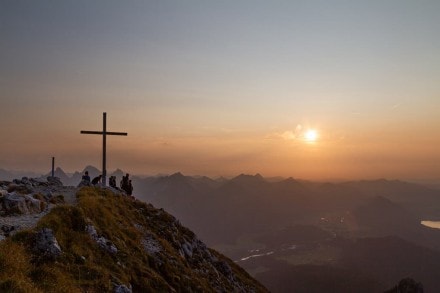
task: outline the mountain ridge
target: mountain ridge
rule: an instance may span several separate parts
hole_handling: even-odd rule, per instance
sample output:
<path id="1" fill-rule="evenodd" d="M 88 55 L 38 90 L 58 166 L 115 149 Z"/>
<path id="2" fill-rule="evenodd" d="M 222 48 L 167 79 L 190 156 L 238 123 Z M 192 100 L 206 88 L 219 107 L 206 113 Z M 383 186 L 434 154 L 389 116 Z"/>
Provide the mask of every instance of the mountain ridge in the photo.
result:
<path id="1" fill-rule="evenodd" d="M 77 192 L 78 205 L 61 205 L 54 208 L 40 220 L 34 229 L 22 231 L 0 242 L 0 267 L 5 269 L 0 270 L 0 291 L 45 292 L 143 292 L 165 291 L 172 292 L 269 292 L 232 261 L 216 251 L 208 248 L 192 231 L 181 225 L 177 219 L 163 210 L 146 203 L 113 193 L 110 189 L 104 189 L 97 187 L 84 187 Z"/>

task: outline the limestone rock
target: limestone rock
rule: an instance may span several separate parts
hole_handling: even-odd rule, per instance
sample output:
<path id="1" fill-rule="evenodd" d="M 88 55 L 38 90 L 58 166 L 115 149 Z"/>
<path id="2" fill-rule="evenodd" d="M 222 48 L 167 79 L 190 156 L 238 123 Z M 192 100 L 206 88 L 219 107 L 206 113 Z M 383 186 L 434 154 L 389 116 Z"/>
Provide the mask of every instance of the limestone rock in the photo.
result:
<path id="1" fill-rule="evenodd" d="M 5 195 L 2 200 L 2 205 L 3 209 L 6 214 L 29 214 L 29 211 L 26 204 L 26 200 L 24 197 L 14 193 L 10 193 L 6 195 Z"/>
<path id="2" fill-rule="evenodd" d="M 114 288 L 114 293 L 132 293 L 131 285 L 128 286 L 128 287 L 125 285 L 116 285 Z"/>
<path id="3" fill-rule="evenodd" d="M 145 237 L 141 242 L 146 252 L 151 255 L 154 255 L 162 251 L 162 248 L 159 242 L 151 235 L 146 235 Z"/>
<path id="4" fill-rule="evenodd" d="M 119 251 L 118 250 L 115 245 L 104 237 L 103 236 L 99 236 L 94 226 L 92 225 L 87 225 L 86 227 L 86 231 L 96 242 L 101 248 L 113 254 L 115 254 Z"/>
<path id="5" fill-rule="evenodd" d="M 28 195 L 24 195 L 26 205 L 30 214 L 36 213 L 40 213 L 42 211 L 42 207 L 41 202 L 40 200 L 32 197 L 33 196 Z"/>
<path id="6" fill-rule="evenodd" d="M 27 195 L 21 195 L 14 193 L 8 193 L 0 199 L 1 207 L 2 212 L 7 215 L 16 214 L 29 214 L 40 213 L 42 205 L 40 200 L 36 199 L 31 196 Z"/>
<path id="7" fill-rule="evenodd" d="M 36 238 L 35 246 L 35 250 L 41 253 L 46 257 L 54 259 L 55 258 L 61 255 L 62 251 L 54 235 L 52 230 L 48 228 L 44 228 L 39 232 L 37 233 Z"/>

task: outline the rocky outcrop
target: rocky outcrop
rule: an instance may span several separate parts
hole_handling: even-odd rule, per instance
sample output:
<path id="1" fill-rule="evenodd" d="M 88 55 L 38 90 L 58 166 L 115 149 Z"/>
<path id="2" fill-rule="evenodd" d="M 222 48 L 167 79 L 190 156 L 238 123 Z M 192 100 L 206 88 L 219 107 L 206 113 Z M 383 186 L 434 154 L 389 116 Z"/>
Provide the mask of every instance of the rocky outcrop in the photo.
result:
<path id="1" fill-rule="evenodd" d="M 1 198 L 0 213 L 4 215 L 19 214 L 28 214 L 39 213 L 44 209 L 45 205 L 39 200 L 29 195 L 23 195 L 13 192 L 5 195 Z"/>
<path id="2" fill-rule="evenodd" d="M 182 226 L 178 220 L 166 212 L 162 209 L 155 209 L 150 206 L 146 215 L 149 226 L 134 224 L 134 226 L 144 234 L 142 242 L 145 251 L 153 258 L 156 265 L 160 267 L 167 263 L 170 264 L 170 254 L 180 256 L 181 260 L 172 262 L 178 269 L 183 271 L 183 267 L 179 269 L 180 264 L 183 263 L 191 269 L 193 277 L 207 280 L 212 288 L 217 292 L 261 292 L 265 290 L 261 288 L 258 289 L 243 282 L 226 258 L 215 251 L 208 248 L 193 232 Z M 165 247 L 172 247 L 174 252 L 171 252 Z M 182 278 L 186 277 L 183 272 Z M 160 244 L 164 242 L 165 240 L 167 244 Z"/>
<path id="3" fill-rule="evenodd" d="M 65 195 L 68 195 L 69 201 L 72 202 L 74 193 L 76 193 L 76 188 L 63 186 L 58 177 L 49 177 L 45 180 L 40 178 L 30 178 L 24 177 L 21 179 L 15 179 L 11 182 L 7 181 L 0 181 L 0 241 L 22 229 L 31 227 L 45 214 L 54 206 L 58 204 L 65 203 Z"/>
<path id="4" fill-rule="evenodd" d="M 95 242 L 103 249 L 113 254 L 117 254 L 118 250 L 114 244 L 103 236 L 99 236 L 94 226 L 92 225 L 87 225 L 86 227 L 86 231 Z"/>
<path id="5" fill-rule="evenodd" d="M 60 203 L 60 195 L 65 189 L 59 179 L 55 177 L 47 177 L 48 181 L 44 181 L 43 180 L 24 177 L 20 180 L 15 178 L 12 182 L 6 182 L 4 181 L 0 183 L 0 216 L 14 215 L 33 214 L 42 212 L 50 203 Z"/>
<path id="6" fill-rule="evenodd" d="M 36 234 L 35 243 L 35 245 L 34 249 L 38 252 L 45 258 L 50 259 L 54 259 L 61 255 L 62 251 L 59 245 L 57 240 L 54 235 L 52 230 L 48 228 L 44 228 Z"/>

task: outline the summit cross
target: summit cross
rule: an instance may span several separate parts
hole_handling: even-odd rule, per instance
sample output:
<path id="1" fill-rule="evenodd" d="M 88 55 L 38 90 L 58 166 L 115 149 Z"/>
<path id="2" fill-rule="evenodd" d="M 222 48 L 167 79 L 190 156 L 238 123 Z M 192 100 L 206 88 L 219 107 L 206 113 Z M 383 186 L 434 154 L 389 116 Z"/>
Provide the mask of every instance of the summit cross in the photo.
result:
<path id="1" fill-rule="evenodd" d="M 95 134 L 102 135 L 103 137 L 103 143 L 102 164 L 102 182 L 105 187 L 106 185 L 106 136 L 109 135 L 114 135 L 125 136 L 129 135 L 125 132 L 111 132 L 107 131 L 106 124 L 106 112 L 104 112 L 103 115 L 103 131 L 83 131 L 83 130 L 79 133 L 84 134 Z"/>

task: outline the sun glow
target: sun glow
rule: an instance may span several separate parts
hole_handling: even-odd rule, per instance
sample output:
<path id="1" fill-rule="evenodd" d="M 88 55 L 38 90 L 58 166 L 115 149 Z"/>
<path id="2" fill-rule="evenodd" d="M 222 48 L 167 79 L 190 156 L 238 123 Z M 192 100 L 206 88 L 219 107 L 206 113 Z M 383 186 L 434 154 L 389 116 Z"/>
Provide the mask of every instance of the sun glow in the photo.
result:
<path id="1" fill-rule="evenodd" d="M 307 142 L 315 142 L 318 138 L 318 132 L 314 129 L 309 129 L 305 132 L 304 137 Z"/>

